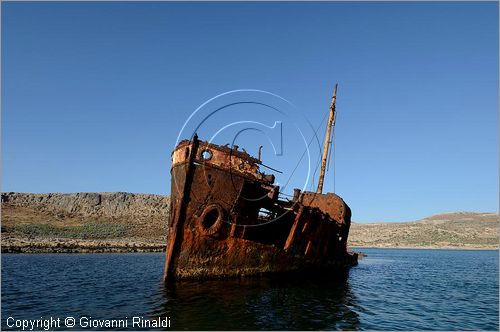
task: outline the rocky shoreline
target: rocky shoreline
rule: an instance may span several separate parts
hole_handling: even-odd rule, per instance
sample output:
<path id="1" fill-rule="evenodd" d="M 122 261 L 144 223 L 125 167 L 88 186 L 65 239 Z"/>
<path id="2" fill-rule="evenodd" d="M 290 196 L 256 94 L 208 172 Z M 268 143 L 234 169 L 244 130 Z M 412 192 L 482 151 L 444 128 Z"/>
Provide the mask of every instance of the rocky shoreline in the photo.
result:
<path id="1" fill-rule="evenodd" d="M 146 252 L 164 252 L 167 244 L 151 243 L 146 240 L 140 241 L 136 239 L 109 240 L 105 241 L 65 239 L 64 238 L 44 239 L 27 239 L 7 237 L 5 240 L 2 236 L 2 244 L 1 248 L 2 253 L 27 253 L 31 254 L 42 253 L 123 253 Z"/>

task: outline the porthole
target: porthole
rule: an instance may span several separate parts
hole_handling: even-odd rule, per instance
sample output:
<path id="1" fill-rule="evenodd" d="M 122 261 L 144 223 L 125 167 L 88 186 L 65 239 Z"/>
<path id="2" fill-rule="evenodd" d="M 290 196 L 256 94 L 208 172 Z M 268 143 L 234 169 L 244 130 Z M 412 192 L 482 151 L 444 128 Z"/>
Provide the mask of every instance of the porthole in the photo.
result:
<path id="1" fill-rule="evenodd" d="M 219 213 L 217 208 L 212 208 L 214 209 L 211 209 L 207 212 L 204 213 L 204 217 L 202 220 L 202 225 L 204 229 L 208 229 L 214 225 L 218 219 L 219 217 Z"/>
<path id="2" fill-rule="evenodd" d="M 213 156 L 211 151 L 207 149 L 205 150 L 203 150 L 201 154 L 201 158 L 206 161 L 210 160 L 212 157 Z"/>
<path id="3" fill-rule="evenodd" d="M 210 236 L 219 236 L 222 234 L 218 234 L 220 231 L 224 223 L 224 210 L 217 204 L 212 204 L 205 207 L 201 215 L 197 219 L 199 229 L 203 235 Z"/>

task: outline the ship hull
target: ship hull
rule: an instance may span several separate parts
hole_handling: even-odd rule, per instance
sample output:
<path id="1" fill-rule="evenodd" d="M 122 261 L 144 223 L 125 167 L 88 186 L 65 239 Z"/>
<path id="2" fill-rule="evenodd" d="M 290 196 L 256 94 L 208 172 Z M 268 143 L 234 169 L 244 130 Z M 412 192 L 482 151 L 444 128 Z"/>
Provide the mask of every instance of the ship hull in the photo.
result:
<path id="1" fill-rule="evenodd" d="M 317 270 L 334 273 L 357 264 L 357 254 L 347 252 L 346 244 L 350 222 L 350 208 L 335 194 L 318 195 L 303 192 L 291 201 L 279 201 L 277 187 L 272 185 L 272 181 L 254 170 L 252 160 L 225 148 L 195 140 L 180 144 L 174 151 L 172 168 L 171 207 L 164 280 L 225 278 Z M 202 155 L 209 149 L 212 154 L 209 163 Z M 242 168 L 243 161 L 250 163 Z M 262 215 L 263 211 L 269 215 Z"/>

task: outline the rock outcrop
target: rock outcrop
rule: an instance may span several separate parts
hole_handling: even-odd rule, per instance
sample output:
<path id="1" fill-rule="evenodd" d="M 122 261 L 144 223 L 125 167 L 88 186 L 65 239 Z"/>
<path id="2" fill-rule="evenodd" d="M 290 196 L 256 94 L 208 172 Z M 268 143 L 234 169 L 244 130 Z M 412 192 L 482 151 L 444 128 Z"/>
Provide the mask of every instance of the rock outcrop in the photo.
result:
<path id="1" fill-rule="evenodd" d="M 170 200 L 168 196 L 125 193 L 80 193 L 68 194 L 52 193 L 44 194 L 2 193 L 2 252 L 116 252 L 161 251 L 165 248 L 168 229 L 167 225 L 169 216 Z"/>
<path id="2" fill-rule="evenodd" d="M 53 193 L 41 194 L 19 193 L 2 193 L 1 198 L 2 202 L 2 206 L 6 205 L 31 209 L 43 212 L 73 216 L 92 217 L 127 218 L 152 219 L 160 219 L 167 220 L 169 211 L 170 200 L 168 196 L 155 195 L 149 194 L 136 194 L 130 193 L 119 192 L 115 193 L 75 193 L 69 194 Z"/>

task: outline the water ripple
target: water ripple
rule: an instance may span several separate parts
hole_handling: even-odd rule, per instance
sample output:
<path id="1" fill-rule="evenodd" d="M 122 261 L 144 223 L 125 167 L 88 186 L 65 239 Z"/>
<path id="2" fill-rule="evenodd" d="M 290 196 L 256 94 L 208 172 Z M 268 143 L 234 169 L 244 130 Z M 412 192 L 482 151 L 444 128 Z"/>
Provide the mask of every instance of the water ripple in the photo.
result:
<path id="1" fill-rule="evenodd" d="M 498 251 L 396 250 L 364 249 L 368 255 L 344 277 L 332 278 L 327 276 L 287 279 L 262 278 L 224 281 L 184 282 L 166 290 L 161 281 L 164 258 L 163 254 L 2 255 L 2 328 L 6 330 L 5 319 L 10 316 L 20 319 L 36 319 L 40 317 L 90 316 L 96 319 L 121 319 L 125 317 L 140 316 L 149 318 L 170 316 L 173 329 L 302 330 L 498 330 Z"/>

